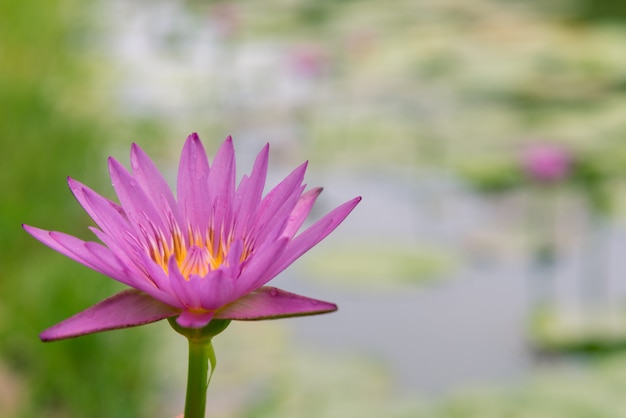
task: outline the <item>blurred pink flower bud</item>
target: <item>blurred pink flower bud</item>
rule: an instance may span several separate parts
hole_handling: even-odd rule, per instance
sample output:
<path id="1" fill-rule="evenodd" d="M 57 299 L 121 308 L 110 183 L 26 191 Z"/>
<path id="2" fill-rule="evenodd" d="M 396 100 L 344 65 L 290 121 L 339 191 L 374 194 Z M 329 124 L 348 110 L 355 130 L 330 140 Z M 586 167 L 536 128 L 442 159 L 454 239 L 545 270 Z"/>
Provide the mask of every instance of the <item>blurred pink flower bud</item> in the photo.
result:
<path id="1" fill-rule="evenodd" d="M 524 150 L 522 163 L 525 171 L 529 176 L 535 180 L 542 182 L 553 182 L 563 180 L 570 173 L 571 160 L 571 156 L 568 150 L 557 144 L 547 144 L 535 144 L 530 146 Z"/>
<path id="2" fill-rule="evenodd" d="M 312 44 L 301 44 L 291 50 L 288 58 L 291 69 L 296 75 L 305 78 L 315 78 L 320 76 L 325 72 L 328 65 L 329 58 L 325 50 L 320 46 Z"/>
<path id="3" fill-rule="evenodd" d="M 225 1 L 216 3 L 212 9 L 210 18 L 216 33 L 220 38 L 227 39 L 234 37 L 240 30 L 241 24 L 240 11 L 237 6 L 237 4 Z"/>

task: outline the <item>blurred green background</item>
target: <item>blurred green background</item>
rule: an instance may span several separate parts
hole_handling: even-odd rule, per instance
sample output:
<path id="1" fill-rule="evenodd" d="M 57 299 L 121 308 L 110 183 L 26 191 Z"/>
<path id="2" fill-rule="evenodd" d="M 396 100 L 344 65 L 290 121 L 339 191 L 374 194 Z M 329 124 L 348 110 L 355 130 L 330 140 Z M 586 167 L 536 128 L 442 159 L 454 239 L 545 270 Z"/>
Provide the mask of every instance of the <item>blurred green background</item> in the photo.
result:
<path id="1" fill-rule="evenodd" d="M 308 184 L 326 186 L 313 217 L 358 194 L 364 202 L 337 232 L 276 281 L 281 287 L 337 302 L 341 311 L 332 315 L 272 322 L 234 324 L 216 343 L 219 366 L 209 390 L 208 416 L 228 418 L 297 417 L 622 417 L 625 413 L 626 358 L 625 284 L 624 177 L 626 170 L 626 10 L 619 2 L 579 0 L 553 2 L 501 0 L 285 1 L 99 1 L 53 0 L 39 4 L 8 0 L 0 2 L 0 143 L 2 147 L 0 322 L 0 417 L 173 417 L 183 409 L 186 344 L 163 323 L 49 344 L 38 342 L 38 332 L 122 288 L 119 284 L 79 266 L 39 244 L 21 229 L 22 222 L 87 238 L 90 221 L 68 191 L 65 178 L 70 175 L 114 199 L 105 165 L 109 154 L 127 163 L 130 142 L 140 143 L 172 180 L 183 139 L 197 130 L 212 154 L 225 135 L 234 135 L 240 174 L 248 171 L 255 154 L 266 141 L 272 143 L 272 183 L 305 158 L 310 160 Z M 533 177 L 524 161 L 528 146 L 555 144 L 567 158 L 567 173 L 556 181 Z"/>

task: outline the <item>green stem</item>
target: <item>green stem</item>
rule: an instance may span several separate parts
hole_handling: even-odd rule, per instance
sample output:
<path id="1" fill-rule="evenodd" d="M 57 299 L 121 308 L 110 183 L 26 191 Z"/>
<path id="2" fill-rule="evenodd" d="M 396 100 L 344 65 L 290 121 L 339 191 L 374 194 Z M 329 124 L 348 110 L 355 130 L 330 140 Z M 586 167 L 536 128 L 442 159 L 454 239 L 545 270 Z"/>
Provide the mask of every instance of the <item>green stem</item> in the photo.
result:
<path id="1" fill-rule="evenodd" d="M 209 381 L 215 365 L 215 357 L 211 340 L 197 340 L 189 338 L 189 363 L 184 418 L 205 418 L 206 397 Z M 209 368 L 212 370 L 209 375 Z"/>
<path id="2" fill-rule="evenodd" d="M 216 359 L 212 344 L 212 338 L 222 332 L 229 324 L 231 320 L 213 320 L 207 326 L 198 329 L 181 327 L 177 322 L 175 318 L 168 318 L 169 322 L 174 330 L 187 338 L 189 346 L 187 390 L 184 414 L 184 418 L 205 418 L 206 400 L 206 394 L 210 380 L 216 365 Z"/>

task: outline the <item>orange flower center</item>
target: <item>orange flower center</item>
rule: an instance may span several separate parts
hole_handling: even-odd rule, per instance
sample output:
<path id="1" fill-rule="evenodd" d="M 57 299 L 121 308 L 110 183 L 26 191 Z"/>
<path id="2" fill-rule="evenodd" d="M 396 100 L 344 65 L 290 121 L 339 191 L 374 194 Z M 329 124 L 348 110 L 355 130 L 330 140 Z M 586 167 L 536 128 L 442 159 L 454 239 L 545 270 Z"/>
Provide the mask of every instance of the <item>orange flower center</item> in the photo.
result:
<path id="1" fill-rule="evenodd" d="M 174 257 L 180 271 L 187 280 L 193 275 L 204 276 L 211 271 L 217 269 L 226 262 L 226 257 L 232 241 L 232 237 L 222 237 L 222 233 L 217 235 L 213 229 L 208 229 L 204 235 L 197 230 L 188 227 L 186 240 L 175 222 L 171 222 L 169 233 L 167 237 L 160 231 L 148 240 L 148 250 L 150 257 L 168 273 L 168 266 L 170 258 Z M 248 254 L 245 250 L 241 257 L 242 262 Z"/>

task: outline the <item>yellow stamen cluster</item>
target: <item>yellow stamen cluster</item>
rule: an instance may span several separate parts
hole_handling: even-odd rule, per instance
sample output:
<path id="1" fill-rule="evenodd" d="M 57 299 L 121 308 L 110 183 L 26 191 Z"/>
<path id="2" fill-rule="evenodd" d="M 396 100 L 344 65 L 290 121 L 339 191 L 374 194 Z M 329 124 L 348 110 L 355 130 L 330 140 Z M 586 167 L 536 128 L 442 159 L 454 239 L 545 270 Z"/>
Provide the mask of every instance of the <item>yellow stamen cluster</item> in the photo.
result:
<path id="1" fill-rule="evenodd" d="M 192 275 L 204 276 L 210 271 L 219 268 L 225 261 L 231 240 L 225 239 L 215 233 L 213 229 L 208 229 L 204 235 L 199 231 L 188 227 L 186 240 L 176 223 L 172 223 L 167 237 L 160 231 L 148 240 L 148 250 L 150 257 L 168 273 L 168 266 L 169 260 L 173 256 L 182 275 L 187 279 Z"/>

